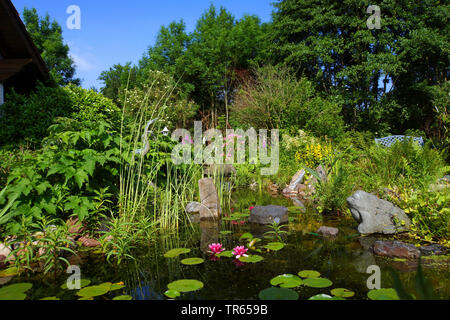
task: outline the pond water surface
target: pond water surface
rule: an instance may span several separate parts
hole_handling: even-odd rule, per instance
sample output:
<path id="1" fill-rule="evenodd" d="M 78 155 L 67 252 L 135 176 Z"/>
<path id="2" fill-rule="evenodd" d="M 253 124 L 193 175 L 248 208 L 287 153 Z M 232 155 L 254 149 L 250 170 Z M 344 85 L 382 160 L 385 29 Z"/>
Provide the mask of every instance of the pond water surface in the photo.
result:
<path id="1" fill-rule="evenodd" d="M 219 242 L 229 251 L 238 245 L 247 245 L 247 241 L 239 238 L 245 233 L 249 232 L 263 240 L 255 246 L 259 248 L 273 240 L 264 238 L 264 234 L 269 228 L 226 221 L 215 223 L 207 222 L 186 227 L 177 234 L 161 235 L 149 240 L 149 245 L 141 248 L 134 253 L 136 260 L 117 266 L 106 262 L 102 254 L 94 251 L 86 252 L 80 262 L 82 277 L 91 280 L 91 286 L 107 282 L 124 282 L 125 288 L 116 292 L 107 294 L 98 299 L 109 299 L 121 294 L 127 294 L 138 300 L 164 300 L 168 284 L 174 281 L 184 279 L 194 279 L 202 281 L 204 286 L 201 290 L 183 294 L 177 299 L 186 300 L 256 300 L 261 290 L 271 287 L 270 279 L 282 274 L 296 274 L 303 270 L 315 270 L 334 283 L 331 287 L 318 289 L 301 286 L 294 289 L 303 300 L 320 293 L 329 294 L 332 288 L 345 288 L 355 292 L 355 296 L 349 299 L 367 299 L 368 288 L 367 281 L 371 274 L 366 273 L 369 266 L 378 265 L 381 269 L 381 288 L 391 288 L 394 284 L 391 269 L 399 275 L 406 291 L 417 295 L 415 289 L 415 279 L 418 263 L 375 257 L 368 249 L 376 238 L 360 237 L 356 231 L 357 224 L 351 217 L 323 217 L 314 213 L 291 214 L 290 223 L 282 229 L 290 232 L 282 239 L 286 246 L 279 251 L 248 252 L 260 255 L 265 259 L 257 263 L 240 263 L 231 258 L 210 259 L 210 255 L 206 252 L 209 244 Z M 61 290 L 60 285 L 66 282 L 68 275 L 64 274 L 55 278 L 38 276 L 14 278 L 8 284 L 19 282 L 32 282 L 34 288 L 27 293 L 28 299 L 38 299 L 53 296 L 63 299 L 78 299 L 75 291 Z M 249 213 L 248 208 L 253 205 L 283 205 L 291 208 L 292 202 L 281 197 L 275 198 L 267 194 L 245 190 L 236 192 L 234 196 L 234 212 Z M 448 299 L 450 295 L 450 273 L 447 264 L 437 263 L 431 264 L 427 263 L 424 267 L 425 277 L 431 281 L 435 293 L 442 299 Z M 340 231 L 339 236 L 333 240 L 324 239 L 316 234 L 317 229 L 322 225 L 338 227 Z M 175 258 L 164 258 L 164 253 L 174 248 L 190 248 L 191 252 Z M 180 264 L 181 259 L 195 257 L 206 259 L 203 264 L 190 266 Z"/>

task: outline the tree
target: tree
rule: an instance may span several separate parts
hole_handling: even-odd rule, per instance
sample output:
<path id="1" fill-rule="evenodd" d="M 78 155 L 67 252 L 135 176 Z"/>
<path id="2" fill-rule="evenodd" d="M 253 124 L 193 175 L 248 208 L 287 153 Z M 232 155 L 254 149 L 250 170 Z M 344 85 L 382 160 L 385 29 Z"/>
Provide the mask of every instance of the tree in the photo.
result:
<path id="1" fill-rule="evenodd" d="M 38 15 L 36 8 L 31 9 L 25 8 L 23 12 L 23 21 L 33 41 L 46 64 L 50 72 L 52 78 L 58 85 L 64 85 L 69 83 L 80 84 L 80 79 L 74 78 L 75 70 L 74 62 L 69 55 L 69 47 L 63 43 L 62 30 L 60 26 L 55 20 L 51 22 L 48 13 L 42 20 Z"/>
<path id="2" fill-rule="evenodd" d="M 113 100 L 116 104 L 121 105 L 122 103 L 124 90 L 129 88 L 130 89 L 135 88 L 138 81 L 137 80 L 138 68 L 134 66 L 131 66 L 131 62 L 124 64 L 126 65 L 117 64 L 112 67 L 107 71 L 103 71 L 100 75 L 98 79 L 104 82 L 104 86 L 100 90 L 104 96 Z"/>
<path id="3" fill-rule="evenodd" d="M 448 20 L 448 8 L 442 1 L 428 0 L 401 1 L 387 0 L 382 2 L 381 9 L 382 21 L 380 30 L 369 30 L 366 23 L 369 16 L 366 12 L 369 2 L 360 0 L 347 0 L 343 2 L 335 0 L 279 0 L 275 5 L 277 11 L 274 13 L 272 31 L 268 36 L 271 43 L 270 57 L 272 62 L 287 64 L 296 70 L 299 77 L 304 76 L 313 81 L 323 92 L 340 95 L 343 103 L 343 114 L 347 123 L 358 129 L 370 129 L 381 134 L 389 132 L 400 133 L 409 128 L 425 128 L 427 122 L 433 120 L 431 87 L 446 81 L 449 63 Z"/>

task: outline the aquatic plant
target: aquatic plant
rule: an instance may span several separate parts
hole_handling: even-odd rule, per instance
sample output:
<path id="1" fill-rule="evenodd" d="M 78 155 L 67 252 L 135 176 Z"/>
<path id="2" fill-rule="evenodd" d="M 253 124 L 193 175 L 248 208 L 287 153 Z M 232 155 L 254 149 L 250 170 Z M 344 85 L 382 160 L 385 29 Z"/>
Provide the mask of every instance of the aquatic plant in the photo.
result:
<path id="1" fill-rule="evenodd" d="M 223 248 L 222 244 L 218 243 L 214 243 L 210 245 L 209 246 L 210 252 L 214 254 L 214 255 L 219 254 L 224 251 L 225 251 L 225 248 Z"/>
<path id="2" fill-rule="evenodd" d="M 248 249 L 243 246 L 238 246 L 234 248 L 232 253 L 238 260 L 241 257 L 248 257 L 248 255 L 246 254 L 248 251 Z"/>
<path id="3" fill-rule="evenodd" d="M 279 241 L 281 242 L 283 239 L 282 240 L 282 235 L 284 235 L 288 234 L 288 232 L 282 230 L 283 225 L 280 225 L 279 220 L 278 221 L 274 221 L 273 224 L 268 226 L 273 231 L 269 231 L 264 233 L 264 237 L 269 238 L 275 238 Z"/>

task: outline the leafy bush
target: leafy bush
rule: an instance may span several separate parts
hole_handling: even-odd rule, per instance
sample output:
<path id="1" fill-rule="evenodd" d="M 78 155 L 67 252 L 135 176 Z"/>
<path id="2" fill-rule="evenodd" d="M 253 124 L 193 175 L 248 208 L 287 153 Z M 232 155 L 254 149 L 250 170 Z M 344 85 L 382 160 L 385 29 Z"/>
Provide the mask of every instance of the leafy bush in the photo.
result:
<path id="1" fill-rule="evenodd" d="M 42 84 L 38 84 L 36 90 L 27 96 L 18 94 L 13 91 L 6 97 L 6 101 L 0 108 L 0 141 L 0 145 L 11 144 L 17 144 L 23 141 L 28 141 L 34 145 L 38 145 L 42 139 L 47 135 L 47 129 L 57 117 L 69 117 L 74 111 L 70 97 L 64 89 L 59 87 L 55 88 L 47 87 Z"/>
<path id="2" fill-rule="evenodd" d="M 2 220 L 10 234 L 15 234 L 20 226 L 19 220 L 25 216 L 32 219 L 31 223 L 35 223 L 46 217 L 66 219 L 69 215 L 76 215 L 81 221 L 96 217 L 92 216 L 99 211 L 96 202 L 98 195 L 95 191 L 107 187 L 116 188 L 118 181 L 118 164 L 120 160 L 120 136 L 110 129 L 110 125 L 105 122 L 85 122 L 81 123 L 71 119 L 60 119 L 59 123 L 50 127 L 50 136 L 44 140 L 44 148 L 32 155 L 25 155 L 22 164 L 13 168 L 8 178 L 6 187 L 0 192 L 0 204 L 9 208 L 3 214 L 7 219 Z"/>
<path id="3" fill-rule="evenodd" d="M 318 136 L 328 136 L 334 138 L 340 137 L 344 131 L 343 119 L 340 115 L 341 109 L 337 103 L 319 96 L 311 82 L 305 79 L 298 80 L 288 69 L 269 66 L 255 70 L 255 79 L 244 83 L 236 95 L 232 109 L 233 115 L 240 123 L 257 128 L 300 129 L 306 130 Z"/>
<path id="4" fill-rule="evenodd" d="M 86 120 L 88 121 L 103 120 L 113 124 L 117 129 L 120 125 L 121 115 L 120 109 L 110 100 L 92 90 L 87 90 L 71 84 L 65 87 L 47 87 L 40 83 L 34 91 L 28 95 L 21 95 L 13 92 L 7 96 L 6 103 L 0 107 L 0 140 L 0 145 L 13 144 L 18 144 L 24 141 L 28 141 L 33 146 L 38 146 L 43 138 L 48 135 L 48 128 L 53 124 L 55 119 L 59 117 L 64 117 L 71 118 L 82 121 Z"/>

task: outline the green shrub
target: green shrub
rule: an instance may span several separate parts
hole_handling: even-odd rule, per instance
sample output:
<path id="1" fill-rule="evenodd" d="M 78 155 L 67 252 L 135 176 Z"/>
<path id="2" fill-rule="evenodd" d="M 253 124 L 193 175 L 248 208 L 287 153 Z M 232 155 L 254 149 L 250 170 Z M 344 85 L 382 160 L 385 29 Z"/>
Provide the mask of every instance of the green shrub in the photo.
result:
<path id="1" fill-rule="evenodd" d="M 8 95 L 5 104 L 0 107 L 0 140 L 0 146 L 9 144 L 16 145 L 26 141 L 33 147 L 38 146 L 43 138 L 48 135 L 48 129 L 54 122 L 56 118 L 61 117 L 71 118 L 82 121 L 86 120 L 88 121 L 103 120 L 113 124 L 115 128 L 120 128 L 121 114 L 120 109 L 110 100 L 92 90 L 87 90 L 71 84 L 65 87 L 47 87 L 39 83 L 34 91 L 28 95 L 20 95 L 14 92 Z"/>
<path id="2" fill-rule="evenodd" d="M 41 139 L 47 136 L 47 129 L 57 117 L 67 117 L 74 112 L 70 97 L 64 89 L 59 87 L 55 88 L 47 87 L 42 84 L 38 84 L 37 88 L 29 95 L 20 95 L 14 92 L 7 95 L 5 103 L 0 108 L 0 141 L 0 145 L 12 144 L 16 144 L 27 141 L 36 146 L 40 143 Z"/>
<path id="3" fill-rule="evenodd" d="M 251 127 L 269 129 L 301 129 L 306 130 L 317 136 L 327 136 L 333 138 L 339 138 L 344 132 L 344 123 L 340 114 L 341 110 L 340 106 L 330 98 L 321 97 L 314 88 L 313 83 L 305 79 L 298 80 L 287 68 L 268 66 L 255 70 L 255 78 L 243 84 L 236 96 L 232 108 L 232 117 L 242 124 Z"/>
<path id="4" fill-rule="evenodd" d="M 70 119 L 60 119 L 58 123 L 50 127 L 50 136 L 43 140 L 44 147 L 40 150 L 31 155 L 24 155 L 22 163 L 12 168 L 7 181 L 7 186 L 0 193 L 0 207 L 9 207 L 3 214 L 3 218 L 1 223 L 9 234 L 15 234 L 18 230 L 23 217 L 27 217 L 31 226 L 35 225 L 44 218 L 55 218 L 66 219 L 71 215 L 75 215 L 81 220 L 97 219 L 96 214 L 101 210 L 96 204 L 101 197 L 96 191 L 118 188 L 118 164 L 120 160 L 120 135 L 110 129 L 110 125 L 105 122 L 85 122 L 81 123 Z"/>

